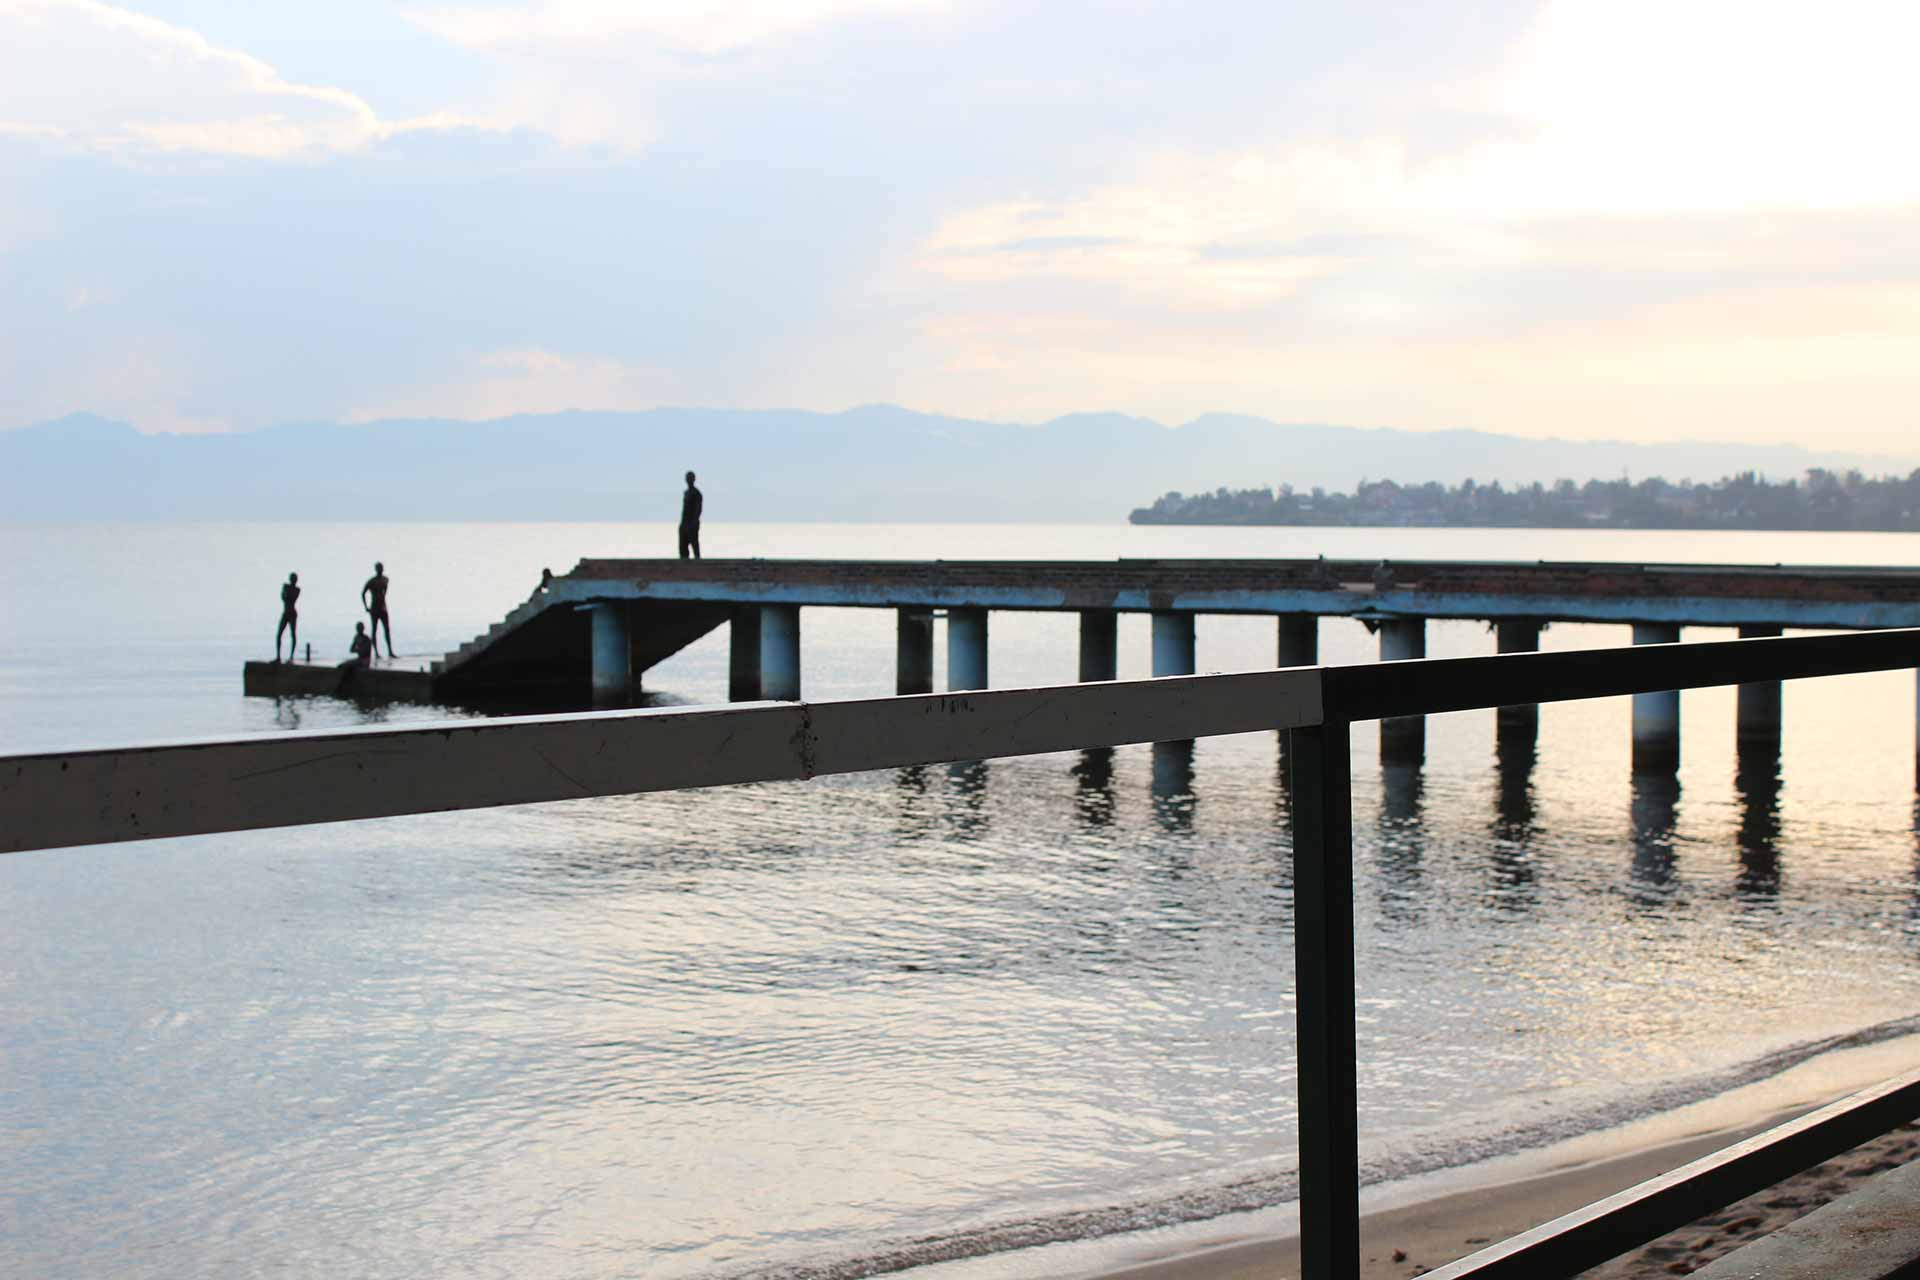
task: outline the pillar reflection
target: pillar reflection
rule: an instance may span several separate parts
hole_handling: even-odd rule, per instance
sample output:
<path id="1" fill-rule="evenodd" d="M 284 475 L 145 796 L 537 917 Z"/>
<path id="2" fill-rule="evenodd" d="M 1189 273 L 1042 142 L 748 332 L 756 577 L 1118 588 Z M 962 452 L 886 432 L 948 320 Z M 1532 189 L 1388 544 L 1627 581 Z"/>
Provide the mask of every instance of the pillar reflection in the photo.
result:
<path id="1" fill-rule="evenodd" d="M 949 823 L 957 833 L 969 836 L 983 834 L 988 827 L 986 805 L 989 764 L 983 760 L 954 762 L 947 765 L 948 790 L 951 803 L 948 810 Z"/>
<path id="2" fill-rule="evenodd" d="M 1515 716 L 1499 723 L 1495 743 L 1496 782 L 1495 817 L 1492 827 L 1492 866 L 1496 904 L 1513 909 L 1524 909 L 1536 900 L 1534 849 L 1536 809 L 1533 775 L 1537 762 L 1537 716 Z"/>
<path id="3" fill-rule="evenodd" d="M 1778 844 L 1781 828 L 1779 806 L 1781 783 L 1779 743 L 1776 735 L 1770 742 L 1764 738 L 1746 738 L 1739 743 L 1735 781 L 1741 814 L 1737 837 L 1741 869 L 1735 886 L 1742 897 L 1771 899 L 1777 896 L 1781 883 Z"/>
<path id="4" fill-rule="evenodd" d="M 1077 816 L 1082 823 L 1092 828 L 1105 828 L 1113 823 L 1115 811 L 1115 798 L 1113 784 L 1115 749 L 1110 747 L 1084 749 L 1072 769 L 1076 785 L 1075 806 Z"/>
<path id="5" fill-rule="evenodd" d="M 1383 762 L 1381 767 L 1382 801 L 1379 822 L 1380 901 L 1384 919 L 1395 924 L 1415 924 L 1424 912 L 1424 855 L 1426 834 L 1424 824 L 1424 777 L 1422 763 L 1414 762 Z"/>
<path id="6" fill-rule="evenodd" d="M 1152 747 L 1152 799 L 1155 816 L 1163 830 L 1173 833 L 1184 833 L 1192 829 L 1196 798 L 1194 791 L 1194 741 L 1186 740 L 1154 743 Z"/>
<path id="7" fill-rule="evenodd" d="M 1657 905 L 1667 898 L 1672 887 L 1675 865 L 1674 842 L 1680 786 L 1677 775 L 1663 768 L 1633 773 L 1630 810 L 1632 830 L 1633 858 L 1630 878 L 1634 897 L 1644 905 Z"/>

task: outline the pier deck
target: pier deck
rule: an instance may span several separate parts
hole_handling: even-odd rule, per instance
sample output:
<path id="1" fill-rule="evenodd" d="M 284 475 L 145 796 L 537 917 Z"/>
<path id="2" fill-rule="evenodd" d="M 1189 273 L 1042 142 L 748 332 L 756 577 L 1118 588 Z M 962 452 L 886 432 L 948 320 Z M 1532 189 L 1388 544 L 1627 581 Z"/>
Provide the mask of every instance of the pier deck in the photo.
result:
<path id="1" fill-rule="evenodd" d="M 591 701 L 616 704 L 632 698 L 643 672 L 724 624 L 731 630 L 731 698 L 798 699 L 801 609 L 812 607 L 893 608 L 899 615 L 898 693 L 931 692 L 935 616 L 945 614 L 949 690 L 987 687 L 988 619 L 993 610 L 1075 611 L 1081 616 L 1081 681 L 1113 678 L 1114 618 L 1120 612 L 1152 613 L 1156 676 L 1193 672 L 1195 618 L 1205 614 L 1268 614 L 1279 619 L 1278 666 L 1317 662 L 1317 620 L 1324 616 L 1357 617 L 1380 632 L 1382 659 L 1420 658 L 1428 619 L 1483 620 L 1496 626 L 1501 653 L 1537 649 L 1540 629 L 1551 622 L 1631 624 L 1636 644 L 1678 641 L 1683 626 L 1738 627 L 1743 635 L 1778 635 L 1783 629 L 1858 630 L 1920 626 L 1920 568 L 1527 562 L 1208 559 L 1091 561 L 683 560 L 587 558 L 538 589 L 480 637 L 437 660 L 388 662 L 346 675 L 330 665 L 248 663 L 248 693 L 329 693 L 451 702 L 502 696 L 560 707 Z M 1644 730 L 1666 735 L 1678 710 L 1654 695 L 1637 712 Z M 1755 714 L 1778 718 L 1756 693 Z"/>

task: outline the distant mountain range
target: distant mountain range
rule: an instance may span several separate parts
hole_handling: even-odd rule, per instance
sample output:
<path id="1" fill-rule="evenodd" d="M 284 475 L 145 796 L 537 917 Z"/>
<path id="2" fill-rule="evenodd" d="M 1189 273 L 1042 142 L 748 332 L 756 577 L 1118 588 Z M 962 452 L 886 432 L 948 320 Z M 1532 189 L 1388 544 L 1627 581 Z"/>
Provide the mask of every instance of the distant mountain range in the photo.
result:
<path id="1" fill-rule="evenodd" d="M 430 419 L 293 425 L 222 435 L 143 434 L 129 425 L 84 413 L 0 432 L 0 520 L 196 519 L 437 520 L 674 520 L 684 470 L 698 471 L 710 521 L 1011 521 L 1122 522 L 1135 505 L 1164 493 L 1259 485 L 1350 489 L 1363 479 L 1519 484 L 1622 476 L 1715 479 L 1748 469 L 1783 478 L 1815 467 L 1906 474 L 1920 457 L 1858 455 L 1779 446 L 1541 440 L 1469 431 L 1422 432 L 1295 424 L 1216 413 L 1177 427 L 1117 414 L 1072 415 L 1034 426 L 994 424 L 873 405 L 840 413 L 689 409 L 525 415 L 483 422 Z"/>

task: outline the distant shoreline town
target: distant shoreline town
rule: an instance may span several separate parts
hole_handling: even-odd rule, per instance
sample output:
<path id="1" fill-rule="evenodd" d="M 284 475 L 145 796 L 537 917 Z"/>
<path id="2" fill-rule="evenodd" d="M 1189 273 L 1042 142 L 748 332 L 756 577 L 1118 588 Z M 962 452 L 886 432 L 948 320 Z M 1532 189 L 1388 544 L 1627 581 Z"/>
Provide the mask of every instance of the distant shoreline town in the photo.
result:
<path id="1" fill-rule="evenodd" d="M 1748 471 L 1709 484 L 1659 479 L 1570 481 L 1511 487 L 1465 481 L 1456 486 L 1362 481 L 1351 495 L 1314 488 L 1302 494 L 1288 485 L 1193 494 L 1170 492 L 1128 517 L 1134 525 L 1257 525 L 1586 528 L 1920 532 L 1920 468 L 1905 476 L 1868 477 L 1859 472 L 1810 469 L 1803 478 L 1772 481 Z"/>

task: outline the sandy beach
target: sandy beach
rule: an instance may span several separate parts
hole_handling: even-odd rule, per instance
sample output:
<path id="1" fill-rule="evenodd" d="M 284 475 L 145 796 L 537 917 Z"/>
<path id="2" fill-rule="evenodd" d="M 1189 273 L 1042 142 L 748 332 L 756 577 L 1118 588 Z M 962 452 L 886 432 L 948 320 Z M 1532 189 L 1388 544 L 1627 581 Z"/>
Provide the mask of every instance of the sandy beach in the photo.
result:
<path id="1" fill-rule="evenodd" d="M 1368 1280 L 1402 1280 L 1422 1273 L 1731 1144 L 1910 1066 L 1920 1054 L 1920 1040 L 1908 1039 L 1829 1055 L 1759 1084 L 1646 1121 L 1396 1188 L 1371 1189 L 1363 1201 L 1362 1274 Z M 1683 1274 L 1848 1192 L 1864 1179 L 1907 1162 L 1920 1153 L 1920 1128 L 1910 1124 L 1586 1273 L 1597 1280 L 1639 1280 Z M 1299 1275 L 1297 1237 L 1248 1235 L 1193 1247 L 1175 1247 L 1086 1275 L 1104 1280 L 1288 1280 Z M 1745 1110 L 1737 1124 L 1726 1121 Z"/>

